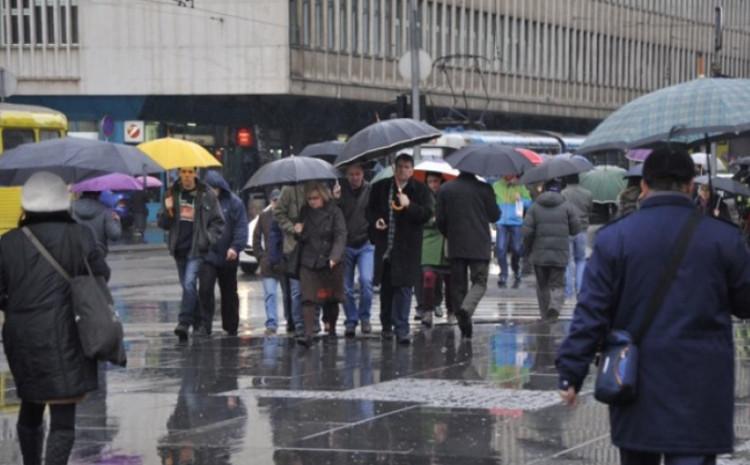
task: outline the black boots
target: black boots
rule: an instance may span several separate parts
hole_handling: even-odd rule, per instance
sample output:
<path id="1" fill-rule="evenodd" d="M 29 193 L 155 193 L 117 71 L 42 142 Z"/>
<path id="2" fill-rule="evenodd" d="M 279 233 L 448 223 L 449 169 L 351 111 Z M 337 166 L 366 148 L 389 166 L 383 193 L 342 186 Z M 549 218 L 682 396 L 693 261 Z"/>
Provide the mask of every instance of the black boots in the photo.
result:
<path id="1" fill-rule="evenodd" d="M 459 328 L 464 339 L 471 339 L 473 334 L 473 328 L 470 314 L 465 310 L 462 309 L 456 312 L 456 316 Z"/>
<path id="2" fill-rule="evenodd" d="M 24 465 L 41 465 L 44 435 L 44 430 L 43 426 L 36 428 L 29 428 L 21 425 L 17 425 L 17 432 Z"/>
<path id="3" fill-rule="evenodd" d="M 45 458 L 44 465 L 66 465 L 74 443 L 75 437 L 75 431 L 71 430 L 53 430 L 48 434 Z"/>

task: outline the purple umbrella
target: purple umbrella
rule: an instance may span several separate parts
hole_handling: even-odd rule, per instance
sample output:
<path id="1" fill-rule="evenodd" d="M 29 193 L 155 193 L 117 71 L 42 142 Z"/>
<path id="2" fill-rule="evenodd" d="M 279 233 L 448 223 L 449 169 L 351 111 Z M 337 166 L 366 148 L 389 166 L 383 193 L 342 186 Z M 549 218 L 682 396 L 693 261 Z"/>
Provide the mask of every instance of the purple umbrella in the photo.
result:
<path id="1" fill-rule="evenodd" d="M 83 192 L 87 191 L 98 192 L 109 190 L 113 191 L 124 190 L 143 190 L 143 177 L 135 177 L 118 173 L 110 174 L 89 179 L 73 185 L 72 192 Z M 159 179 L 151 176 L 146 176 L 146 188 L 162 187 L 162 183 Z"/>
<path id="2" fill-rule="evenodd" d="M 651 153 L 653 149 L 634 149 L 628 151 L 625 155 L 627 159 L 638 162 L 645 162 L 645 161 Z"/>

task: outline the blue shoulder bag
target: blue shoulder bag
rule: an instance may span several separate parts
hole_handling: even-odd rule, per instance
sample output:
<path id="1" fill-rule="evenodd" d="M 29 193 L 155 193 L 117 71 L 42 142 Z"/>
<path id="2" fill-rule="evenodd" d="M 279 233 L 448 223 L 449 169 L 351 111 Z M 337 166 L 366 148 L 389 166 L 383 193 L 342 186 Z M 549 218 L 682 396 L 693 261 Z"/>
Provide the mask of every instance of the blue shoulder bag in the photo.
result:
<path id="1" fill-rule="evenodd" d="M 594 397 L 601 402 L 610 405 L 624 405 L 635 399 L 637 393 L 638 353 L 638 345 L 650 326 L 657 312 L 660 308 L 686 252 L 688 246 L 702 215 L 696 210 L 689 217 L 679 235 L 673 252 L 662 276 L 650 301 L 644 318 L 636 332 L 632 334 L 624 329 L 612 329 L 606 338 L 599 364 L 594 393 Z"/>

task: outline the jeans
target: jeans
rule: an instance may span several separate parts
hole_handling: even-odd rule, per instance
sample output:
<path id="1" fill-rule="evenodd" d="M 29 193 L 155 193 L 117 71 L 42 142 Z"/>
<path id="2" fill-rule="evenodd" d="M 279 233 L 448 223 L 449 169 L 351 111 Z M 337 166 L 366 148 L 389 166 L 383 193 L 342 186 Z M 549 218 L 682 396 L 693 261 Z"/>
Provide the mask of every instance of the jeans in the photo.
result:
<path id="1" fill-rule="evenodd" d="M 500 281 L 507 281 L 508 277 L 508 267 L 507 254 L 510 253 L 511 257 L 511 267 L 516 279 L 521 279 L 520 259 L 522 255 L 522 230 L 521 226 L 513 226 L 499 225 L 497 230 L 496 251 L 497 260 L 501 270 L 500 277 Z"/>
<path id="2" fill-rule="evenodd" d="M 382 327 L 382 331 L 391 331 L 394 327 L 396 335 L 399 339 L 407 338 L 409 334 L 409 316 L 411 305 L 413 287 L 398 287 L 392 285 L 391 276 L 391 265 L 389 261 L 385 261 L 381 286 L 380 301 L 381 303 L 380 316 Z"/>
<path id="3" fill-rule="evenodd" d="M 587 232 L 582 232 L 569 239 L 570 247 L 570 257 L 568 265 L 566 269 L 565 282 L 565 291 L 567 297 L 573 297 L 573 284 L 575 279 L 575 291 L 576 295 L 580 293 L 586 262 Z"/>
<path id="4" fill-rule="evenodd" d="M 266 318 L 265 327 L 269 329 L 278 329 L 277 314 L 277 292 L 279 285 L 279 281 L 275 278 L 269 278 L 267 277 L 262 279 L 264 295 Z"/>
<path id="5" fill-rule="evenodd" d="M 304 321 L 301 298 L 301 292 L 300 281 L 297 279 L 290 279 L 291 309 L 293 324 L 294 322 L 295 331 L 299 333 L 304 332 Z"/>
<path id="6" fill-rule="evenodd" d="M 179 278 L 182 288 L 182 295 L 180 308 L 180 312 L 178 317 L 179 323 L 186 326 L 190 326 L 196 323 L 200 323 L 201 317 L 198 312 L 199 297 L 198 290 L 198 277 L 201 265 L 203 261 L 203 257 L 191 258 L 185 258 L 181 257 L 175 259 L 177 266 Z"/>
<path id="7" fill-rule="evenodd" d="M 373 293 L 374 253 L 374 246 L 368 242 L 358 248 L 346 247 L 344 276 L 345 296 L 344 308 L 346 317 L 345 326 L 349 329 L 355 328 L 359 322 L 369 322 L 371 315 L 371 309 Z M 355 298 L 354 279 L 356 269 L 359 273 L 359 286 L 360 300 L 358 306 Z"/>
<path id="8" fill-rule="evenodd" d="M 222 321 L 222 327 L 228 334 L 236 334 L 239 326 L 239 299 L 237 287 L 237 273 L 238 263 L 234 261 L 218 267 L 206 261 L 201 265 L 199 275 L 199 292 L 201 311 L 201 323 L 206 330 L 210 334 L 212 330 L 212 325 L 215 308 L 215 285 L 218 279 L 221 298 L 220 302 Z M 195 322 L 196 327 L 199 322 Z"/>

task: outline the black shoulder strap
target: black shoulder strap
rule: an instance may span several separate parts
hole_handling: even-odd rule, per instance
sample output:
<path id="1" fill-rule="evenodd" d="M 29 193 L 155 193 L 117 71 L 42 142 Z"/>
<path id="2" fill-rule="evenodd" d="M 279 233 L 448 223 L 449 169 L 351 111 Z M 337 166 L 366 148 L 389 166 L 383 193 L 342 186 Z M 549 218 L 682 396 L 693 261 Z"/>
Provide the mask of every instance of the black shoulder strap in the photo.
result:
<path id="1" fill-rule="evenodd" d="M 43 257 L 44 257 L 53 268 L 68 281 L 72 280 L 70 276 L 59 263 L 44 246 L 37 238 L 29 228 L 24 226 L 22 230 L 26 236 Z"/>
<path id="2" fill-rule="evenodd" d="M 696 209 L 691 214 L 680 232 L 670 259 L 660 279 L 657 284 L 656 289 L 650 300 L 644 319 L 634 334 L 634 341 L 638 343 L 648 330 L 663 302 L 686 252 L 693 235 L 703 215 Z"/>

